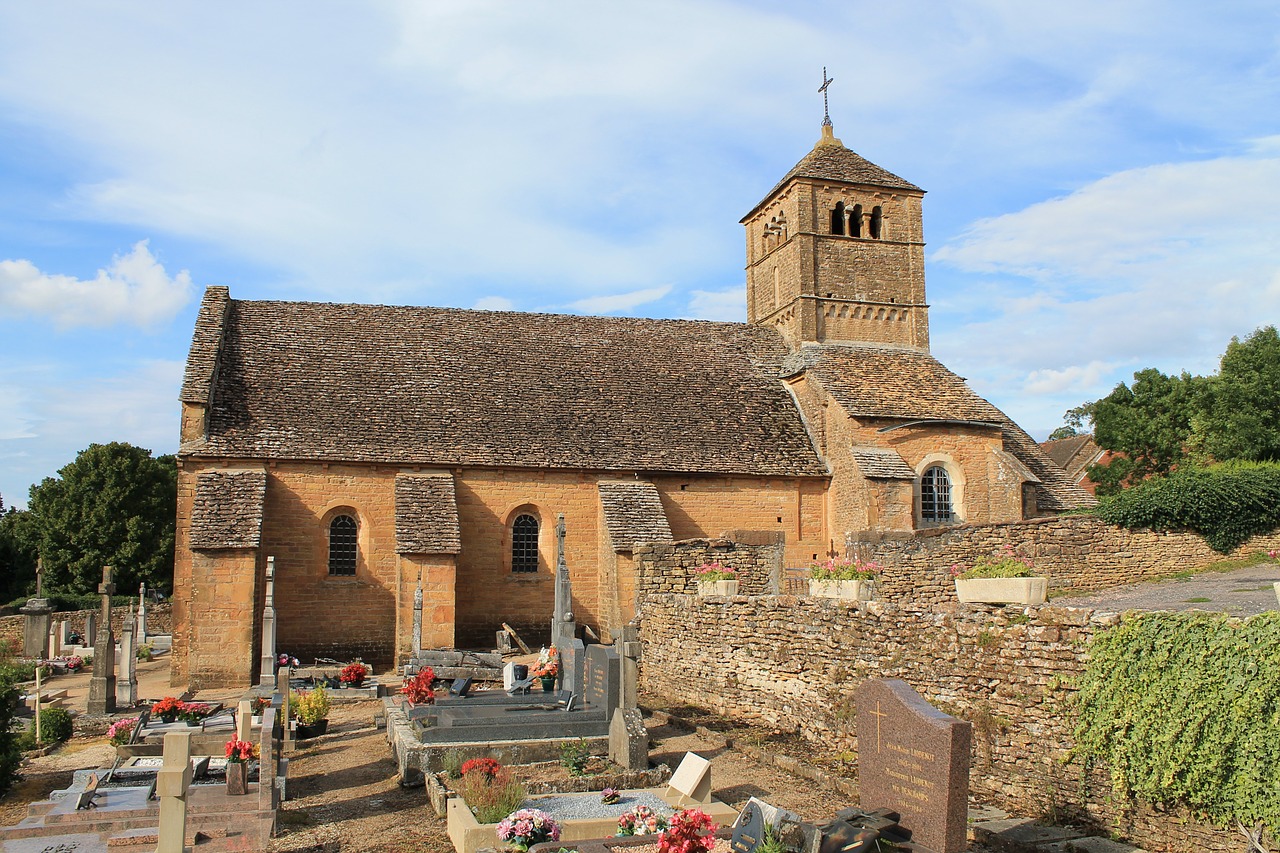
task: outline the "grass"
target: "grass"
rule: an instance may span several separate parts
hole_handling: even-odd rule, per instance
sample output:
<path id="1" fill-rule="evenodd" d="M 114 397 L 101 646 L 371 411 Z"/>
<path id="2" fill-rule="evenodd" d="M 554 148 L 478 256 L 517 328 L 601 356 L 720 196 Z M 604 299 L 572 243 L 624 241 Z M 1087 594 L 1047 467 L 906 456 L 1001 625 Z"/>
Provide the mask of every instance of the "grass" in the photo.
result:
<path id="1" fill-rule="evenodd" d="M 1193 597 L 1185 600 L 1185 603 L 1206 603 L 1211 601 L 1213 599 L 1206 597 L 1201 596 L 1197 597 Z"/>
<path id="2" fill-rule="evenodd" d="M 1276 562 L 1263 551 L 1256 551 L 1251 554 L 1242 558 L 1218 560 L 1199 568 L 1182 570 L 1152 578 L 1150 580 L 1167 579 L 1187 579 L 1202 574 L 1212 572 L 1223 573 L 1267 563 Z"/>

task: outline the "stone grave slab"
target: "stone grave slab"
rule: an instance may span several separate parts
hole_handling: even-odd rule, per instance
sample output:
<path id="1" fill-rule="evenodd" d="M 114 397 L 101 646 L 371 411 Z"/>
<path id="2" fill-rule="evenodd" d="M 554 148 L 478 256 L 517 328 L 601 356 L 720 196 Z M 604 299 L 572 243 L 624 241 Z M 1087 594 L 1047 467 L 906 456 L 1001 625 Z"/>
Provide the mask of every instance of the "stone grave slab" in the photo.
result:
<path id="1" fill-rule="evenodd" d="M 693 752 L 687 752 L 669 781 L 667 795 L 676 798 L 676 803 L 681 806 L 694 803 L 708 803 L 711 799 L 711 761 Z"/>
<path id="2" fill-rule="evenodd" d="M 903 680 L 870 679 L 856 690 L 859 794 L 863 808 L 872 809 L 886 807 L 901 814 L 900 827 L 911 832 L 911 842 L 941 853 L 959 853 L 967 848 L 966 827 L 969 771 L 972 736 L 971 724 L 945 714 L 932 707 Z"/>

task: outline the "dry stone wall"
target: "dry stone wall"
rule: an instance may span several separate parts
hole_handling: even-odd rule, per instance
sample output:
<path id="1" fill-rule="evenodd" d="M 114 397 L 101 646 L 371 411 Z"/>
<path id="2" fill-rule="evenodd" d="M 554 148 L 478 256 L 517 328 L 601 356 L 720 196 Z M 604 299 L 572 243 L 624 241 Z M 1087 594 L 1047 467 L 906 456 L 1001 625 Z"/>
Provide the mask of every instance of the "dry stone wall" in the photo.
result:
<path id="1" fill-rule="evenodd" d="M 170 633 L 172 624 L 170 603 L 160 604 L 149 603 L 147 609 L 147 630 L 149 635 Z M 24 628 L 25 616 L 20 614 L 0 617 L 0 643 L 15 642 L 20 650 L 22 644 Z M 84 636 L 86 620 L 89 613 L 98 613 L 98 610 L 82 610 L 55 612 L 51 618 L 53 623 L 69 620 L 71 629 Z M 112 623 L 118 637 L 123 620 L 129 608 L 125 606 L 112 608 Z M 92 637 L 88 642 L 92 645 Z"/>
<path id="2" fill-rule="evenodd" d="M 1090 515 L 1033 519 L 1009 524 L 968 525 L 902 534 L 867 532 L 849 534 L 847 542 L 850 553 L 879 562 L 883 567 L 879 591 L 886 600 L 924 604 L 940 604 L 954 599 L 954 586 L 949 568 L 952 564 L 971 565 L 978 557 L 993 555 L 1012 544 L 1017 554 L 1031 558 L 1038 573 L 1048 577 L 1051 591 L 1079 591 L 1101 589 L 1199 568 L 1227 557 L 1242 557 L 1254 552 L 1280 548 L 1280 530 L 1253 538 L 1227 556 L 1212 550 L 1199 535 L 1185 531 L 1132 530 L 1110 525 Z"/>
<path id="3" fill-rule="evenodd" d="M 739 592 L 744 595 L 774 593 L 779 589 L 783 560 L 784 546 L 781 535 L 767 532 L 739 531 L 732 539 L 691 539 L 673 543 L 647 546 L 634 551 L 634 558 L 639 566 L 636 588 L 639 599 L 655 594 L 678 593 L 697 593 L 697 569 L 706 563 L 718 562 L 737 571 L 739 575 Z"/>
<path id="4" fill-rule="evenodd" d="M 970 787 L 977 797 L 1019 814 L 1090 821 L 1153 850 L 1240 849 L 1231 835 L 1170 814 L 1156 814 L 1143 808 L 1124 813 L 1111 799 L 1105 767 L 1088 771 L 1071 758 L 1073 721 L 1069 706 L 1075 680 L 1085 666 L 1090 638 L 1120 621 L 1119 615 L 1063 607 L 1009 608 L 951 604 L 943 608 L 873 602 L 864 605 L 806 597 L 762 595 L 707 599 L 684 593 L 657 592 L 641 598 L 642 683 L 647 691 L 773 728 L 797 732 L 834 753 L 856 754 L 854 689 L 867 677 L 902 678 L 937 707 L 975 724 Z"/>

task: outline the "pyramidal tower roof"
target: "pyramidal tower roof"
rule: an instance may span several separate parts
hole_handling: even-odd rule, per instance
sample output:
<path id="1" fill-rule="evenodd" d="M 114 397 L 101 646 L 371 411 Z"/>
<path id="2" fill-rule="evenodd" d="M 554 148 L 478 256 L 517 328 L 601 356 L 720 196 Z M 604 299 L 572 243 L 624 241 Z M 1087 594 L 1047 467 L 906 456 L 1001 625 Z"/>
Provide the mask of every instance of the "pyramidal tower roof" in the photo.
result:
<path id="1" fill-rule="evenodd" d="M 921 188 L 869 161 L 845 147 L 841 141 L 834 136 L 833 127 L 824 121 L 821 137 L 810 152 L 793 167 L 741 221 L 745 222 L 793 179 L 806 178 L 876 186 L 919 192 L 925 192 Z"/>

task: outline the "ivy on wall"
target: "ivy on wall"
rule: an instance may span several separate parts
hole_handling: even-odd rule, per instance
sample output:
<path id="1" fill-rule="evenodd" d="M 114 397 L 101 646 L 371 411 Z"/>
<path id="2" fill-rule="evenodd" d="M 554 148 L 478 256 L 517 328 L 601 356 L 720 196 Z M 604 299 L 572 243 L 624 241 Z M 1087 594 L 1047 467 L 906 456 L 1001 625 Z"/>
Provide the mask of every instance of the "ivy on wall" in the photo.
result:
<path id="1" fill-rule="evenodd" d="M 1183 469 L 1165 477 L 1148 480 L 1102 501 L 1095 513 L 1106 522 L 1127 528 L 1188 529 L 1201 534 L 1213 549 L 1225 554 L 1252 536 L 1280 528 L 1280 463 L 1232 463 L 1206 468 Z"/>
<path id="2" fill-rule="evenodd" d="M 1109 768 L 1114 792 L 1127 801 L 1138 799 L 1157 805 L 1183 803 L 1198 815 L 1220 825 L 1236 824 L 1260 850 L 1263 827 L 1280 839 L 1280 611 L 1270 611 L 1240 622 L 1219 614 L 1194 612 L 1141 614 L 1095 637 L 1077 698 L 1076 753 L 1088 761 L 1101 760 Z"/>

